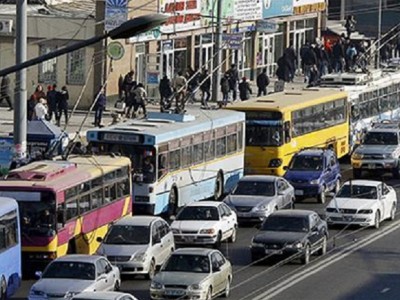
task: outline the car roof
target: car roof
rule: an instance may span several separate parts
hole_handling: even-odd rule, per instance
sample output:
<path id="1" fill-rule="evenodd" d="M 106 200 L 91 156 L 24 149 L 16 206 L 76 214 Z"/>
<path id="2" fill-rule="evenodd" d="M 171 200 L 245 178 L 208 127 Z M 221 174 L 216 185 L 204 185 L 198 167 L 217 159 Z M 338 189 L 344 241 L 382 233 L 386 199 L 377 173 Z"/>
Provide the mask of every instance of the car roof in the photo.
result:
<path id="1" fill-rule="evenodd" d="M 301 216 L 305 217 L 315 213 L 314 211 L 308 210 L 294 209 L 292 210 L 280 210 L 272 213 L 270 216 L 293 216 L 293 217 L 297 216 L 301 217 Z"/>
<path id="2" fill-rule="evenodd" d="M 72 262 L 79 262 L 94 263 L 103 256 L 94 255 L 76 254 L 70 254 L 58 258 L 54 261 L 61 262 L 59 261 Z"/>
<path id="3" fill-rule="evenodd" d="M 301 150 L 297 153 L 294 155 L 313 155 L 317 156 L 322 155 L 328 150 L 331 151 L 328 149 L 324 149 L 315 148 L 311 149 L 305 149 Z"/>
<path id="4" fill-rule="evenodd" d="M 259 181 L 272 182 L 278 179 L 278 177 L 277 176 L 267 175 L 246 175 L 239 180 L 242 181 Z"/>
<path id="5" fill-rule="evenodd" d="M 382 181 L 370 180 L 349 180 L 351 181 L 347 181 L 342 185 L 351 185 L 349 184 L 356 185 L 373 186 L 377 187 L 383 183 Z"/>
<path id="6" fill-rule="evenodd" d="M 163 220 L 159 217 L 155 216 L 126 216 L 114 223 L 114 225 L 128 225 L 145 226 L 149 226 L 154 222 L 158 220 Z"/>
<path id="7" fill-rule="evenodd" d="M 87 299 L 106 300 L 114 300 L 118 297 L 126 296 L 127 295 L 132 296 L 132 295 L 125 293 L 110 291 L 100 291 L 98 292 L 83 292 L 78 294 L 74 297 L 71 299 Z"/>
<path id="8" fill-rule="evenodd" d="M 205 206 L 209 207 L 209 206 L 213 207 L 217 207 L 222 203 L 219 201 L 194 201 L 196 202 L 192 202 L 186 205 L 187 206 Z"/>
<path id="9" fill-rule="evenodd" d="M 215 249 L 205 248 L 180 248 L 176 250 L 171 254 L 190 255 L 202 255 L 206 256 L 215 251 Z"/>

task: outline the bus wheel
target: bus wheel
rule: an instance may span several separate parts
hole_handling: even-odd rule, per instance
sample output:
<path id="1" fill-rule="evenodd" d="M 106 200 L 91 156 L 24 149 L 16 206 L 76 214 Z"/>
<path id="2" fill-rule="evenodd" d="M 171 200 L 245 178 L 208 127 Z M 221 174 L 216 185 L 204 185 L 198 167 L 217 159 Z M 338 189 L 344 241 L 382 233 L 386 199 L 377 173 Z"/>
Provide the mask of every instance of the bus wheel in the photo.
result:
<path id="1" fill-rule="evenodd" d="M 215 183 L 214 194 L 214 198 L 216 201 L 221 200 L 221 199 L 223 195 L 224 188 L 223 183 L 223 176 L 221 172 L 219 172 L 217 176 L 216 182 Z"/>
<path id="2" fill-rule="evenodd" d="M 2 277 L 0 287 L 0 299 L 2 300 L 6 300 L 7 296 L 7 285 L 4 277 Z"/>
<path id="3" fill-rule="evenodd" d="M 177 206 L 177 191 L 175 187 L 173 187 L 170 192 L 169 196 L 168 205 L 168 215 L 171 216 L 176 214 Z"/>

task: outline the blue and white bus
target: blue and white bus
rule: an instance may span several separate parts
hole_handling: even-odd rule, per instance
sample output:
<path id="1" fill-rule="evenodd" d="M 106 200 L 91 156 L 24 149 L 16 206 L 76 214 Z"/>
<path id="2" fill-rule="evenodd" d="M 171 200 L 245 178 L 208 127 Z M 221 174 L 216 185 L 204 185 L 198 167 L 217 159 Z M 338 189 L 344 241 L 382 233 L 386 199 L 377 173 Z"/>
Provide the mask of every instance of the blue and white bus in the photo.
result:
<path id="1" fill-rule="evenodd" d="M 150 112 L 146 119 L 131 120 L 105 128 L 87 130 L 87 141 L 92 152 L 97 154 L 114 153 L 130 157 L 134 171 L 133 178 L 133 213 L 157 214 L 166 213 L 172 215 L 176 213 L 177 208 L 191 202 L 213 197 L 218 200 L 223 194 L 229 192 L 243 175 L 244 163 L 244 149 L 245 113 L 226 110 L 198 110 L 187 114 L 174 114 Z"/>
<path id="2" fill-rule="evenodd" d="M 21 282 L 21 244 L 18 205 L 16 201 L 10 198 L 0 197 L 0 299 L 8 299 L 14 294 L 19 287 Z"/>

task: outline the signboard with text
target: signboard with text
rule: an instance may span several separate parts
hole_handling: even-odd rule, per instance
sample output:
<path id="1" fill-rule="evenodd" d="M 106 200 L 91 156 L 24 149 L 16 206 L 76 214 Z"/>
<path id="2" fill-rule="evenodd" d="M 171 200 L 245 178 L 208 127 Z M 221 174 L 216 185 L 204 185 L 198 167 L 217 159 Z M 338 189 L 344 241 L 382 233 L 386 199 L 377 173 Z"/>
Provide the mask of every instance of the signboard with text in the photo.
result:
<path id="1" fill-rule="evenodd" d="M 242 47 L 243 34 L 241 33 L 237 33 L 231 34 L 227 33 L 223 33 L 222 37 L 223 43 L 225 47 L 224 48 L 232 49 L 237 50 L 241 49 Z"/>
<path id="2" fill-rule="evenodd" d="M 262 19 L 262 1 L 258 0 L 233 0 L 234 2 L 234 8 L 233 6 L 234 14 L 234 19 L 237 20 L 255 20 Z"/>
<path id="3" fill-rule="evenodd" d="M 293 0 L 293 6 L 294 14 L 298 15 L 300 14 L 313 13 L 323 11 L 327 10 L 326 9 L 326 1 L 324 0 Z"/>
<path id="4" fill-rule="evenodd" d="M 117 27 L 118 27 L 128 19 L 128 7 L 127 9 L 128 0 L 106 0 L 105 15 L 105 31 L 109 31 Z"/>
<path id="5" fill-rule="evenodd" d="M 275 17 L 292 15 L 293 13 L 293 1 L 297 1 L 295 0 L 262 0 L 263 5 L 262 12 L 262 18 L 266 19 Z"/>
<path id="6" fill-rule="evenodd" d="M 166 13 L 172 15 L 165 24 L 161 26 L 161 33 L 170 33 L 195 29 L 201 28 L 201 0 L 159 0 L 160 5 L 159 5 L 161 13 Z"/>

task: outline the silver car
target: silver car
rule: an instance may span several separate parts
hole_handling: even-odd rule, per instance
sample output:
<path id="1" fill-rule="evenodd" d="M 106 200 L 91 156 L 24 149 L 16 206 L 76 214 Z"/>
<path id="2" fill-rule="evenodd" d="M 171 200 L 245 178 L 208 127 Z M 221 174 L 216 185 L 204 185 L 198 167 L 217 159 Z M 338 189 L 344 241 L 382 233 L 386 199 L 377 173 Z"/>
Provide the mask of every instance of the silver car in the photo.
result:
<path id="1" fill-rule="evenodd" d="M 230 262 L 224 257 L 220 251 L 214 249 L 192 248 L 183 248 L 175 251 L 164 265 L 161 270 L 153 279 L 150 289 L 150 295 L 153 300 L 167 298 L 209 300 L 220 295 L 229 296 L 232 279 L 232 268 Z"/>
<path id="2" fill-rule="evenodd" d="M 274 211 L 286 208 L 293 208 L 295 199 L 294 188 L 285 179 L 276 176 L 262 175 L 252 175 L 243 177 L 238 183 L 233 192 L 224 199 L 224 202 L 233 209 L 235 210 L 239 221 L 262 221 Z"/>
<path id="3" fill-rule="evenodd" d="M 106 256 L 111 263 L 119 267 L 122 274 L 142 274 L 151 279 L 154 275 L 157 266 L 161 266 L 169 256 L 175 249 L 174 237 L 168 224 L 162 218 L 154 216 L 126 216 L 111 226 L 104 239 L 98 238 L 98 241 L 102 243 L 97 251 L 97 254 Z"/>
<path id="4" fill-rule="evenodd" d="M 109 291 L 118 290 L 121 284 L 120 273 L 118 268 L 113 266 L 105 257 L 94 255 L 68 255 L 56 259 L 47 266 L 43 273 L 37 271 L 37 274 L 40 278 L 31 288 L 28 299 L 31 300 L 61 300 L 72 299 L 73 296 L 82 292 L 91 291 Z"/>
<path id="5" fill-rule="evenodd" d="M 72 298 L 72 300 L 136 300 L 138 299 L 131 295 L 126 293 L 116 292 L 83 292 Z"/>

